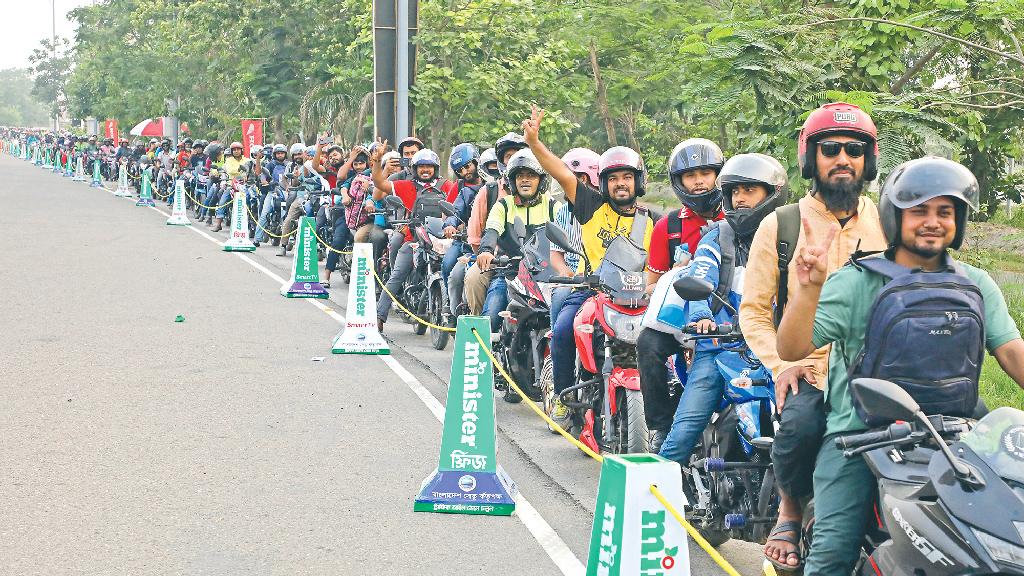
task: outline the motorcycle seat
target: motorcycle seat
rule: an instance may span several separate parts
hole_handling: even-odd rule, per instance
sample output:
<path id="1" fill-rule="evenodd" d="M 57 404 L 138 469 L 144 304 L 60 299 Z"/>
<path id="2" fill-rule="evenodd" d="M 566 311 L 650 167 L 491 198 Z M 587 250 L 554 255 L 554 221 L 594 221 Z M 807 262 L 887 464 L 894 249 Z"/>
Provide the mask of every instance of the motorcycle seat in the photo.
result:
<path id="1" fill-rule="evenodd" d="M 774 438 L 770 437 L 759 437 L 751 440 L 750 443 L 755 449 L 763 451 L 770 451 L 772 447 Z"/>

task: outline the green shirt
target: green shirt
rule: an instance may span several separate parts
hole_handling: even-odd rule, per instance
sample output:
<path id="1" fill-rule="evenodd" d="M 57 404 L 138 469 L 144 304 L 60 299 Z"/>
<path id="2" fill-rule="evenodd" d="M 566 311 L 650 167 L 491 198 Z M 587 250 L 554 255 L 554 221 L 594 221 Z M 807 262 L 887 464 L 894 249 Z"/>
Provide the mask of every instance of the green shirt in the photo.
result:
<path id="1" fill-rule="evenodd" d="M 827 278 L 821 292 L 813 327 L 813 345 L 818 348 L 834 342 L 830 354 L 826 396 L 829 407 L 826 434 L 843 433 L 868 429 L 856 414 L 848 388 L 848 367 L 863 349 L 871 307 L 886 281 L 882 276 L 853 266 L 845 266 Z M 990 353 L 1004 344 L 1021 337 L 1013 318 L 1009 315 L 1003 294 L 986 271 L 961 263 L 967 277 L 977 284 L 982 294 L 985 310 L 985 332 L 986 346 Z"/>

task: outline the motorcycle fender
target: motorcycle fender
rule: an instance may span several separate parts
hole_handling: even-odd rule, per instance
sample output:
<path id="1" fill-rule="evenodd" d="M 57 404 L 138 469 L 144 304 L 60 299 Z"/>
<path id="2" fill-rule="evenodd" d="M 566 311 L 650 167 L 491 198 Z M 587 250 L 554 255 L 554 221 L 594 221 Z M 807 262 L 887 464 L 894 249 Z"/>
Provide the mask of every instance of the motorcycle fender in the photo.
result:
<path id="1" fill-rule="evenodd" d="M 595 417 L 592 409 L 588 409 L 584 415 L 584 426 L 579 438 L 581 442 L 596 453 L 600 453 L 600 448 L 596 440 L 594 432 Z"/>
<path id="2" fill-rule="evenodd" d="M 589 372 L 594 374 L 598 373 L 593 345 L 593 330 L 586 331 L 579 329 L 583 326 L 593 327 L 600 313 L 597 303 L 594 298 L 590 298 L 581 306 L 576 315 L 573 324 L 575 341 L 579 356 L 584 369 Z"/>

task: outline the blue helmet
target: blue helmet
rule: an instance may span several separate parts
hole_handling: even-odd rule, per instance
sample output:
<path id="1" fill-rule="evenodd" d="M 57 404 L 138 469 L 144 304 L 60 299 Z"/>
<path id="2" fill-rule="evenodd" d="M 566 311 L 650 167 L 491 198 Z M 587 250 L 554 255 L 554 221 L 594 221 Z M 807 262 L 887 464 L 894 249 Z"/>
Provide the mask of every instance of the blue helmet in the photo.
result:
<path id="1" fill-rule="evenodd" d="M 316 146 L 310 146 L 305 149 L 305 154 L 309 156 L 315 156 L 317 150 Z"/>
<path id="2" fill-rule="evenodd" d="M 475 162 L 479 163 L 480 153 L 476 146 L 470 143 L 462 143 L 453 148 L 449 160 L 449 164 L 453 171 L 457 173 L 464 167 L 471 162 Z"/>

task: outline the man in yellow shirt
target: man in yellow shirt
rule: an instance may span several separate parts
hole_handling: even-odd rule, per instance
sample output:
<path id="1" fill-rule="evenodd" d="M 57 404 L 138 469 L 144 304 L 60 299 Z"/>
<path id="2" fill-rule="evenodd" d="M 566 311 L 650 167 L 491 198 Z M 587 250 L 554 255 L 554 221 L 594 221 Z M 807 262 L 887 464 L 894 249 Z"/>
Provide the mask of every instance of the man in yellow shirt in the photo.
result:
<path id="1" fill-rule="evenodd" d="M 539 140 L 539 129 L 545 111 L 534 107 L 531 118 L 523 121 L 522 125 L 524 138 L 540 164 L 560 185 L 575 217 L 581 226 L 581 237 L 584 253 L 594 270 L 598 268 L 610 243 L 618 236 L 631 237 L 634 227 L 642 227 L 644 239 L 642 249 L 649 249 L 655 221 L 644 208 L 637 206 L 637 199 L 645 193 L 647 174 L 642 158 L 633 149 L 617 146 L 608 150 L 600 156 L 598 177 L 600 190 L 596 190 L 578 179 L 568 167 Z M 566 298 L 556 318 L 552 318 L 551 352 L 555 397 L 573 383 L 575 368 L 575 346 L 573 328 L 573 320 L 579 308 L 594 293 L 588 290 L 576 290 Z M 569 413 L 568 408 L 556 400 L 552 416 L 560 425 L 567 424 Z M 581 258 L 580 271 L 586 262 Z"/>
<path id="2" fill-rule="evenodd" d="M 222 192 L 216 205 L 222 206 L 217 209 L 213 232 L 217 232 L 221 230 L 223 221 L 229 207 L 225 205 L 228 204 L 232 198 L 233 186 L 231 181 L 241 173 L 243 164 L 249 161 L 243 157 L 243 145 L 239 142 L 235 141 L 230 144 L 229 150 L 230 154 L 223 162 L 223 170 L 226 174 L 228 178 L 222 181 Z"/>
<path id="3" fill-rule="evenodd" d="M 783 363 L 776 348 L 776 328 L 789 293 L 797 288 L 794 257 L 784 267 L 786 278 L 781 278 L 779 255 L 784 243 L 792 257 L 807 241 L 800 233 L 801 220 L 821 238 L 831 229 L 837 232 L 827 254 L 828 274 L 842 268 L 854 251 L 884 250 L 886 243 L 875 204 L 861 194 L 865 184 L 876 177 L 877 133 L 871 117 L 854 105 L 832 102 L 812 112 L 804 124 L 799 137 L 799 160 L 804 178 L 813 180 L 811 192 L 796 204 L 780 208 L 763 220 L 753 239 L 745 273 L 743 299 L 740 306 L 740 324 L 748 346 L 774 375 L 777 408 L 781 415 L 781 425 L 773 441 L 772 459 L 780 495 L 779 520 L 765 544 L 765 557 L 779 567 L 793 569 L 801 564 L 798 551 L 802 513 L 799 501 L 810 496 L 816 456 L 825 433 L 825 410 L 822 390 L 826 382 L 829 348 L 824 346 L 799 362 Z"/>

